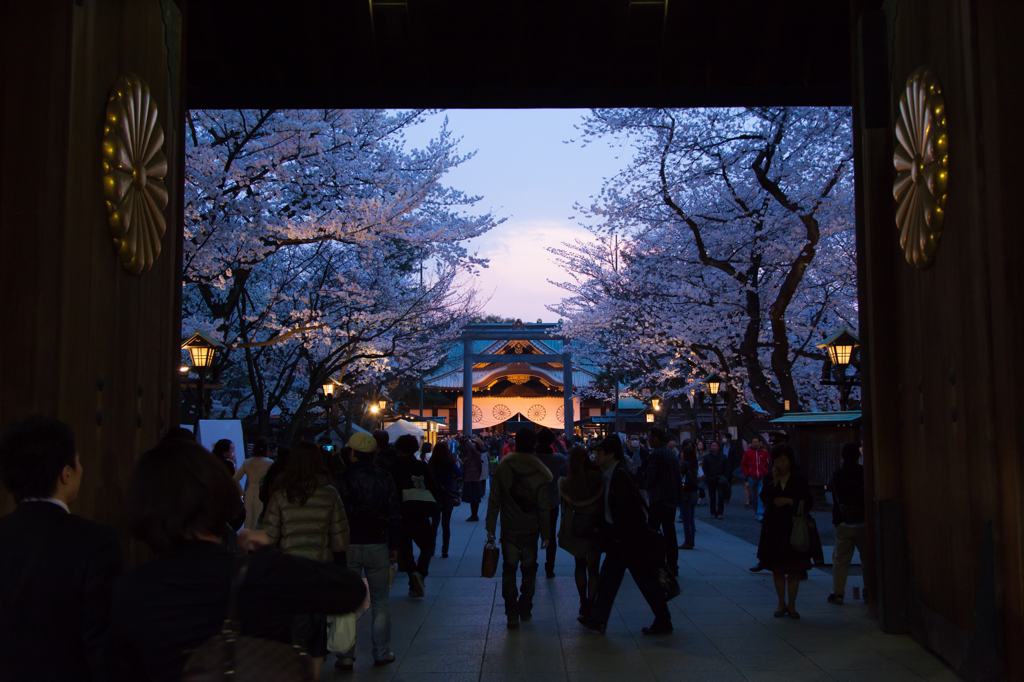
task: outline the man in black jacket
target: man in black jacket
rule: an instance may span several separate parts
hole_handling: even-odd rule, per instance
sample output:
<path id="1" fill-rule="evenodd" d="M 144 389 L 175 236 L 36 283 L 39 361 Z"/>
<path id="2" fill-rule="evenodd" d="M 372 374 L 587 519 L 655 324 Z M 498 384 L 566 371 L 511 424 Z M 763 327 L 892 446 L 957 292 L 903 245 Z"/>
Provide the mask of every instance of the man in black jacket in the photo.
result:
<path id="1" fill-rule="evenodd" d="M 0 679 L 18 680 L 98 681 L 107 679 L 109 667 L 107 659 L 112 586 L 121 569 L 121 552 L 115 531 L 69 513 L 68 505 L 77 499 L 83 472 L 70 428 L 61 422 L 37 416 L 10 428 L 0 442 L 0 479 L 19 504 L 16 510 L 0 521 Z"/>
<path id="2" fill-rule="evenodd" d="M 710 506 L 710 514 L 712 519 L 723 519 L 725 501 L 731 494 L 731 483 L 732 471 L 726 454 L 720 451 L 717 440 L 711 440 L 709 452 L 704 458 L 703 469 L 708 490 Z"/>
<path id="3" fill-rule="evenodd" d="M 391 622 L 388 604 L 390 585 L 390 566 L 397 561 L 401 520 L 400 508 L 394 483 L 390 474 L 373 463 L 377 448 L 377 442 L 368 434 L 356 433 L 349 441 L 355 460 L 348 466 L 339 482 L 339 491 L 345 504 L 350 530 L 350 543 L 347 555 L 348 568 L 358 573 L 365 571 L 371 602 L 372 627 L 371 634 L 375 667 L 395 661 L 395 654 L 390 649 Z M 355 642 L 352 648 L 338 655 L 336 669 L 351 670 L 355 661 Z"/>
<path id="4" fill-rule="evenodd" d="M 641 629 L 644 635 L 658 635 L 672 632 L 671 616 L 656 576 L 654 549 L 661 551 L 661 547 L 653 547 L 643 500 L 638 486 L 623 460 L 623 451 L 617 435 L 605 439 L 594 453 L 594 461 L 603 469 L 606 480 L 606 491 L 601 516 L 607 554 L 599 576 L 597 595 L 589 617 L 583 615 L 577 620 L 589 629 L 604 633 L 613 604 L 627 568 L 656 617 L 652 626 Z"/>
<path id="5" fill-rule="evenodd" d="M 649 439 L 652 449 L 648 458 L 645 488 L 648 496 L 649 522 L 651 527 L 662 532 L 665 539 L 665 558 L 669 569 L 674 575 L 678 575 L 678 547 L 676 543 L 675 516 L 676 510 L 682 501 L 683 489 L 681 470 L 678 457 L 666 445 L 666 435 L 663 429 L 656 427 L 650 430 Z"/>
<path id="6" fill-rule="evenodd" d="M 416 458 L 419 448 L 418 440 L 412 435 L 403 435 L 398 438 L 395 444 L 397 455 L 387 470 L 393 478 L 400 506 L 402 523 L 398 551 L 398 570 L 408 573 L 410 594 L 415 597 L 423 597 L 425 593 L 425 581 L 435 546 L 436 534 L 433 530 L 432 517 L 441 512 L 438 504 L 439 492 L 432 471 L 427 463 Z M 414 560 L 413 543 L 420 549 L 419 560 Z M 434 503 L 424 501 L 425 496 L 422 491 L 429 492 Z M 383 460 L 379 453 L 377 459 L 378 467 Z"/>

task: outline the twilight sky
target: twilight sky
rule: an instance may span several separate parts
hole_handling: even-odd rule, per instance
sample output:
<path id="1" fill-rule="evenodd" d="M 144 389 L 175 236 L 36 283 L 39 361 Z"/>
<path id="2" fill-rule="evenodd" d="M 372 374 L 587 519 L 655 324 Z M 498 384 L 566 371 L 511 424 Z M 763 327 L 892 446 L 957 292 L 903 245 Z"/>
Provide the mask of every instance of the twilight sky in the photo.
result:
<path id="1" fill-rule="evenodd" d="M 482 198 L 477 207 L 481 213 L 491 209 L 496 216 L 508 218 L 504 224 L 469 243 L 469 249 L 490 260 L 490 266 L 476 279 L 482 299 L 490 298 L 483 309 L 488 313 L 522 319 L 527 322 L 558 320 L 545 306 L 561 300 L 563 291 L 548 282 L 568 279 L 544 248 L 589 235 L 571 216 L 574 202 L 589 205 L 591 198 L 599 193 L 603 179 L 614 175 L 626 161 L 618 158 L 620 150 L 604 144 L 592 144 L 582 149 L 579 142 L 565 143 L 580 136 L 573 126 L 579 122 L 586 110 L 514 110 L 450 110 L 429 118 L 426 124 L 406 135 L 411 146 L 422 146 L 448 116 L 450 130 L 462 140 L 458 147 L 461 154 L 476 150 L 476 156 L 446 176 L 445 184 Z"/>

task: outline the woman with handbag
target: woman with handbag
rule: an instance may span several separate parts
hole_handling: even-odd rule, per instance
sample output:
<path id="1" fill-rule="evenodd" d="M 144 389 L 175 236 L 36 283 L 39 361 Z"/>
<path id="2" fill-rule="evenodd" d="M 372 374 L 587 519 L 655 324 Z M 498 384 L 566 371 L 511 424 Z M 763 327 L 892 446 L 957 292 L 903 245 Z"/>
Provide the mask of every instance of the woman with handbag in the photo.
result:
<path id="1" fill-rule="evenodd" d="M 761 488 L 760 499 L 764 502 L 765 512 L 757 554 L 761 566 L 771 571 L 779 601 L 778 607 L 774 614 L 778 618 L 788 616 L 794 619 L 800 619 L 795 604 L 800 581 L 807 578 L 807 570 L 811 568 L 811 554 L 807 545 L 807 521 L 813 500 L 812 494 L 806 477 L 794 470 L 794 452 L 788 444 L 780 444 L 773 451 L 774 462 L 770 480 Z M 789 594 L 787 603 L 786 597 L 787 585 Z"/>
<path id="2" fill-rule="evenodd" d="M 238 537 L 239 550 L 258 548 L 241 562 L 233 547 L 226 546 L 227 524 L 242 506 L 236 488 L 222 463 L 194 441 L 164 441 L 140 457 L 127 490 L 125 516 L 130 536 L 146 545 L 157 557 L 126 572 L 115 587 L 110 651 L 117 671 L 111 679 L 180 682 L 186 669 L 186 679 L 221 679 L 226 656 L 238 682 L 265 679 L 267 669 L 275 670 L 279 681 L 312 680 L 308 657 L 292 647 L 292 616 L 305 613 L 340 614 L 355 612 L 367 593 L 361 579 L 341 566 L 283 553 L 269 546 L 272 542 L 265 532 L 243 530 Z M 221 630 L 231 628 L 235 641 L 230 647 Z"/>
<path id="3" fill-rule="evenodd" d="M 450 525 L 451 517 L 454 506 L 461 504 L 462 472 L 452 456 L 447 442 L 441 440 L 433 450 L 428 464 L 432 471 L 440 494 L 440 514 L 432 518 L 433 534 L 436 542 L 437 529 L 440 525 L 442 532 L 442 547 L 441 558 L 447 558 L 451 536 Z"/>
<path id="4" fill-rule="evenodd" d="M 274 488 L 266 508 L 262 529 L 283 552 L 326 563 L 333 563 L 347 568 L 345 553 L 349 544 L 349 527 L 344 506 L 323 461 L 319 448 L 311 443 L 300 443 L 292 449 L 286 466 L 274 482 Z M 326 616 L 322 614 L 301 614 L 295 618 L 295 635 L 297 642 L 306 648 L 313 660 L 317 680 L 324 659 L 327 655 L 327 627 Z"/>
<path id="5" fill-rule="evenodd" d="M 557 482 L 561 500 L 561 525 L 558 535 L 558 546 L 575 557 L 575 580 L 580 599 L 579 616 L 589 616 L 591 604 L 597 593 L 601 548 L 595 515 L 602 509 L 600 503 L 604 490 L 604 478 L 601 469 L 593 462 L 584 446 L 578 444 L 569 452 L 568 475 Z"/>

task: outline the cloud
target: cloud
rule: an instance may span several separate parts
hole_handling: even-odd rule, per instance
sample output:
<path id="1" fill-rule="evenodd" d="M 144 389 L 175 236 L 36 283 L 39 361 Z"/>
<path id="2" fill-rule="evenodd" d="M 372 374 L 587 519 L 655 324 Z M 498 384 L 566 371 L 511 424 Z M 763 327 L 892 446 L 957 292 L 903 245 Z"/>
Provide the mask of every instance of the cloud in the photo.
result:
<path id="1" fill-rule="evenodd" d="M 544 307 L 557 303 L 565 293 L 547 280 L 562 281 L 567 277 L 546 248 L 579 238 L 588 238 L 589 232 L 564 220 L 550 219 L 517 220 L 513 218 L 491 232 L 473 241 L 469 249 L 490 260 L 490 266 L 481 272 L 476 281 L 482 296 L 491 298 L 484 308 L 486 313 L 522 319 L 531 323 L 541 318 L 546 322 L 556 321 L 555 315 Z"/>

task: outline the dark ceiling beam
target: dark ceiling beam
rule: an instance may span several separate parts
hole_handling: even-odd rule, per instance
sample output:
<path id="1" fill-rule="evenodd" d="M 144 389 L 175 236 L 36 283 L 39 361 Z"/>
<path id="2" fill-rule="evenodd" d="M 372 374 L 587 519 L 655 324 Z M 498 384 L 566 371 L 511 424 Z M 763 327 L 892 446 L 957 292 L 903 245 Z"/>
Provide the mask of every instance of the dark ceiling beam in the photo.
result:
<path id="1" fill-rule="evenodd" d="M 548 0 L 539 3 L 510 0 L 413 0 L 381 3 L 364 0 L 306 0 L 286 4 L 277 0 L 191 1 L 187 8 L 187 103 L 190 108 L 541 107 L 845 105 L 850 103 L 849 17 L 846 3 L 820 0 L 732 0 L 638 3 L 627 0 Z"/>

